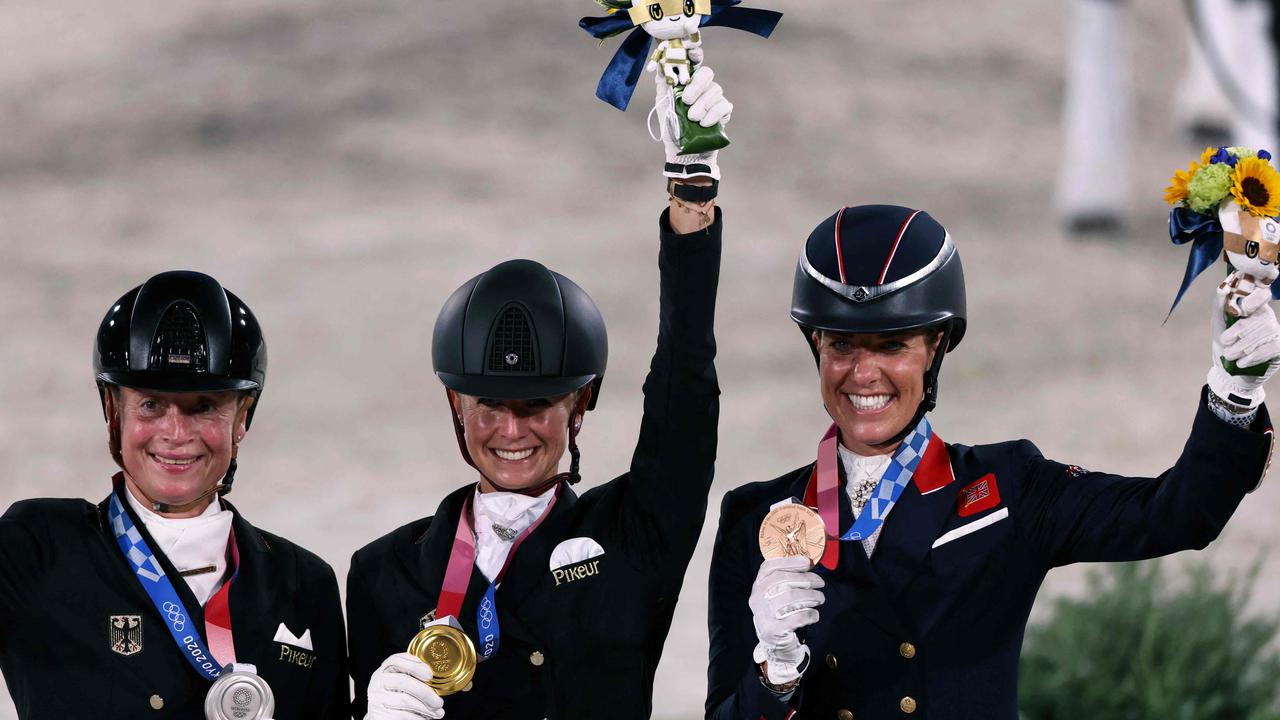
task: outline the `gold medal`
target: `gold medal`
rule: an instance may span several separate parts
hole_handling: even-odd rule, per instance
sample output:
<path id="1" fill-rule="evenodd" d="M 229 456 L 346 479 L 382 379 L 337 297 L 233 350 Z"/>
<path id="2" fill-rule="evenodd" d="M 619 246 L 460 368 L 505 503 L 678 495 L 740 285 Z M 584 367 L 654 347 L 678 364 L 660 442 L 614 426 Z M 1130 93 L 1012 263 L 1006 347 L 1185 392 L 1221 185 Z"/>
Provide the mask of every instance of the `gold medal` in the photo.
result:
<path id="1" fill-rule="evenodd" d="M 817 564 L 824 554 L 826 539 L 824 522 L 815 510 L 795 502 L 777 506 L 766 515 L 760 527 L 758 539 L 761 552 L 765 559 L 793 556 L 809 557 L 811 567 Z"/>
<path id="2" fill-rule="evenodd" d="M 456 625 L 456 620 L 449 624 L 434 624 L 421 629 L 410 643 L 407 651 L 424 662 L 432 669 L 433 678 L 426 683 L 441 697 L 458 692 L 468 687 L 476 670 L 477 656 L 473 642 L 468 635 Z"/>

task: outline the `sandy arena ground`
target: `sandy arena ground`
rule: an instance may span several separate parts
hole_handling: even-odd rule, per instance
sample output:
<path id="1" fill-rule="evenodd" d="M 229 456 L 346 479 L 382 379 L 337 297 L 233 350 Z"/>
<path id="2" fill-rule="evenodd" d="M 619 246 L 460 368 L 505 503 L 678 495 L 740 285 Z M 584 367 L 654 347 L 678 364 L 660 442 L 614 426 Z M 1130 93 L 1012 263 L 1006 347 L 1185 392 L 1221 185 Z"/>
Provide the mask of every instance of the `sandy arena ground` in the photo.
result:
<path id="1" fill-rule="evenodd" d="M 517 255 L 539 259 L 583 284 L 604 310 L 614 350 L 600 410 L 588 418 L 583 438 L 585 486 L 601 483 L 626 469 L 639 421 L 640 389 L 656 327 L 655 219 L 663 204 L 660 146 L 646 136 L 647 80 L 625 115 L 592 98 L 593 88 L 617 41 L 598 47 L 575 24 L 598 8 L 586 0 L 504 3 L 302 0 L 138 0 L 109 7 L 83 0 L 0 4 L 0 370 L 0 507 L 29 496 L 104 497 L 113 470 L 88 361 L 95 327 L 112 299 L 155 272 L 179 267 L 209 271 L 251 304 L 269 335 L 271 374 L 232 498 L 254 522 L 318 551 L 344 577 L 352 550 L 396 526 L 431 512 L 446 491 L 473 479 L 456 451 L 441 388 L 429 369 L 430 328 L 450 290 L 489 265 Z M 1199 152 L 1171 132 L 1166 113 L 1185 56 L 1183 20 L 1169 3 L 1141 0 L 1132 9 L 1139 134 L 1130 158 L 1134 197 L 1129 235 L 1105 241 L 1075 241 L 1060 232 L 1049 210 L 1059 151 L 1066 3 L 1037 0 L 984 2 L 806 0 L 774 4 L 788 14 L 771 41 L 714 28 L 706 33 L 707 57 L 737 108 L 722 161 L 727 240 L 718 317 L 722 400 L 721 453 L 706 526 L 657 676 L 656 718 L 700 717 L 706 664 L 705 581 L 720 495 L 740 483 L 770 478 L 809 461 L 825 423 L 807 350 L 787 316 L 792 268 L 811 227 L 843 204 L 889 202 L 926 208 L 952 231 L 964 257 L 970 296 L 970 333 L 946 365 L 935 429 L 949 441 L 970 444 L 1029 436 L 1049 457 L 1129 474 L 1157 473 L 1174 460 L 1188 429 L 1208 359 L 1207 315 L 1212 281 L 1203 279 L 1166 326 L 1160 324 L 1182 273 L 1186 253 L 1168 244 L 1161 193 L 1169 174 Z M 1272 517 L 1280 488 L 1274 480 L 1249 498 L 1212 553 L 1238 566 L 1279 539 Z M 1053 574 L 1042 598 L 1081 588 L 1081 567 Z M 1280 589 L 1273 561 L 1259 584 L 1259 609 L 1275 609 Z"/>

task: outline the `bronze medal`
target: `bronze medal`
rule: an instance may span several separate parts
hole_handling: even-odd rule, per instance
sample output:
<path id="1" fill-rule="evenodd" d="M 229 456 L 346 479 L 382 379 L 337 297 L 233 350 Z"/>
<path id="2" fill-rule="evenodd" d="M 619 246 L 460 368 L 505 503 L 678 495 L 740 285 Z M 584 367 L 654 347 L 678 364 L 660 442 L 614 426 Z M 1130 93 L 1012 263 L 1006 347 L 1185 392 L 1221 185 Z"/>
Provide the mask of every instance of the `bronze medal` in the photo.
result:
<path id="1" fill-rule="evenodd" d="M 804 505 L 792 502 L 772 509 L 763 519 L 758 536 L 760 550 L 765 559 L 793 556 L 808 557 L 811 568 L 820 561 L 825 551 L 826 535 L 823 520 L 816 511 Z"/>
<path id="2" fill-rule="evenodd" d="M 453 624 L 438 623 L 426 627 L 419 631 L 409 644 L 407 651 L 424 662 L 432 669 L 433 678 L 426 683 L 441 697 L 461 691 L 469 686 L 477 666 L 477 655 L 473 642 L 467 634 Z"/>

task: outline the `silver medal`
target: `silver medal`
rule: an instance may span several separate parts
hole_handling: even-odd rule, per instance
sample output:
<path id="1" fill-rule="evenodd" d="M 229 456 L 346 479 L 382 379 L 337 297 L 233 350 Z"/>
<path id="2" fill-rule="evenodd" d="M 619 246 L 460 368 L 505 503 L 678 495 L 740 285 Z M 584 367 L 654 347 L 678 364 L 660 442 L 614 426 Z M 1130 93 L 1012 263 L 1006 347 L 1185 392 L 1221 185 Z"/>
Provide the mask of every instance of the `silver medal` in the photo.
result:
<path id="1" fill-rule="evenodd" d="M 273 693 L 265 680 L 256 674 L 256 667 L 250 664 L 234 664 L 228 666 L 208 691 L 204 706 L 206 720 L 270 720 L 275 708 Z"/>

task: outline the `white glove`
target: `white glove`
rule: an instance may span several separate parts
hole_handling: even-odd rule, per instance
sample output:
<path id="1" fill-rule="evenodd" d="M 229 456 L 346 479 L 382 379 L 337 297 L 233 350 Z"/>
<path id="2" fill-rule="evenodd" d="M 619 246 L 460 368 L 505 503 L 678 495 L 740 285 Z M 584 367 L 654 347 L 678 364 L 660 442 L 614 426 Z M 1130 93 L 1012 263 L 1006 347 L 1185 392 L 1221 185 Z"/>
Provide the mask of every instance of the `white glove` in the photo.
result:
<path id="1" fill-rule="evenodd" d="M 799 641 L 795 631 L 818 622 L 819 616 L 817 609 L 826 600 L 820 590 L 825 584 L 822 578 L 810 571 L 810 562 L 807 557 L 793 556 L 767 560 L 760 566 L 749 600 L 753 621 L 759 641 L 753 652 L 753 659 L 758 664 L 767 661 L 766 672 L 768 681 L 775 685 L 784 685 L 798 679 L 807 665 L 809 654 L 808 647 Z"/>
<path id="2" fill-rule="evenodd" d="M 418 658 L 408 653 L 398 653 L 387 658 L 371 677 L 368 688 L 368 710 L 364 720 L 437 720 L 444 717 L 443 699 L 425 683 L 433 677 L 429 666 Z"/>
<path id="3" fill-rule="evenodd" d="M 1221 306 L 1215 308 L 1212 320 L 1212 345 L 1213 361 L 1206 380 L 1210 389 L 1218 398 L 1247 411 L 1258 407 L 1265 398 L 1264 384 L 1280 367 L 1280 324 L 1269 304 L 1271 296 L 1269 287 L 1258 287 L 1242 298 L 1235 298 L 1233 303 L 1242 315 L 1227 329 Z M 1264 374 L 1259 376 L 1231 375 L 1224 369 L 1220 358 L 1236 362 L 1239 367 L 1250 367 L 1265 363 L 1270 363 Z"/>
<path id="4" fill-rule="evenodd" d="M 674 87 L 667 82 L 663 74 L 656 72 L 659 65 L 657 61 L 650 61 L 648 66 L 654 73 L 656 90 L 655 105 L 651 115 L 656 114 L 660 134 L 653 136 L 663 142 L 666 153 L 666 162 L 670 165 L 681 166 L 681 169 L 668 169 L 663 172 L 667 177 L 680 178 L 707 176 L 719 181 L 720 173 L 716 160 L 718 151 L 683 155 L 679 153 L 679 124 L 675 109 L 676 96 Z M 682 90 L 681 99 L 690 106 L 688 118 L 704 127 L 710 127 L 718 123 L 727 124 L 734 106 L 724 97 L 723 88 L 714 81 L 714 73 L 708 66 L 698 66 Z M 703 165 L 706 169 L 687 169 L 692 165 Z"/>

